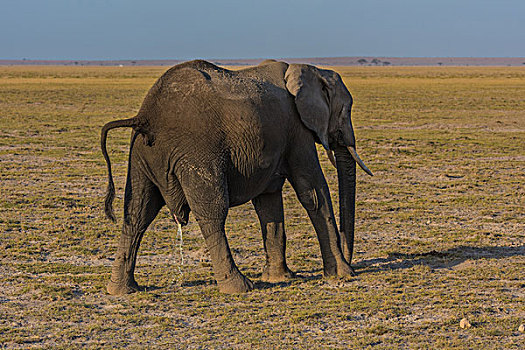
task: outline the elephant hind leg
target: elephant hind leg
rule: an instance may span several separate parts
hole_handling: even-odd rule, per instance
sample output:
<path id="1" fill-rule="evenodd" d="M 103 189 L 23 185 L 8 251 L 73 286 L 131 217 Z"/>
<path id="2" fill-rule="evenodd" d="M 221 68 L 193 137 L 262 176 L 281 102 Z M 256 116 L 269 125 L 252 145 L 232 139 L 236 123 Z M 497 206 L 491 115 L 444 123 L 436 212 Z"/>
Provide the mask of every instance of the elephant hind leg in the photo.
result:
<path id="1" fill-rule="evenodd" d="M 140 290 L 138 285 L 134 278 L 134 272 L 137 254 L 143 234 L 154 219 L 164 204 L 164 200 L 159 190 L 147 176 L 131 164 L 128 171 L 124 202 L 124 221 L 122 230 L 114 263 L 113 264 L 111 278 L 107 285 L 107 291 L 113 295 L 119 295 L 131 293 Z"/>
<path id="2" fill-rule="evenodd" d="M 219 166 L 210 161 L 207 165 L 187 170 L 179 178 L 190 207 L 199 225 L 209 251 L 212 262 L 215 279 L 221 292 L 230 294 L 247 292 L 253 289 L 253 283 L 241 273 L 235 263 L 228 244 L 225 232 L 225 223 L 229 207 L 228 188 L 224 173 Z"/>
<path id="3" fill-rule="evenodd" d="M 252 201 L 260 222 L 266 258 L 266 263 L 262 275 L 262 280 L 268 282 L 272 283 L 285 281 L 296 276 L 288 267 L 286 263 L 286 238 L 284 224 L 284 213 L 282 195 L 281 190 L 270 193 L 264 193 L 256 197 Z"/>
<path id="4" fill-rule="evenodd" d="M 253 289 L 253 283 L 240 272 L 233 259 L 226 237 L 224 227 L 225 219 L 212 219 L 200 216 L 196 213 L 196 218 L 200 227 L 210 254 L 213 266 L 214 275 L 218 285 L 220 292 L 230 294 L 242 293 L 247 292 Z"/>

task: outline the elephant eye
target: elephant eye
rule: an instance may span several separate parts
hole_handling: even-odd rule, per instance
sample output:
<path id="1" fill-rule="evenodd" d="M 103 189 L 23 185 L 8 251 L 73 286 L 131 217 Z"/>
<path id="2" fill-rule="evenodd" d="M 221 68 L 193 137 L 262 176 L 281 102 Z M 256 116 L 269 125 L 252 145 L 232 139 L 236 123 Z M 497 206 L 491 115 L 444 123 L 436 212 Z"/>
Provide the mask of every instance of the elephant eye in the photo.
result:
<path id="1" fill-rule="evenodd" d="M 328 87 L 323 85 L 322 87 L 322 91 L 326 102 L 329 104 L 330 100 L 329 95 Z"/>
<path id="2" fill-rule="evenodd" d="M 339 110 L 339 115 L 343 117 L 344 117 L 345 107 L 343 104 L 340 111 Z"/>

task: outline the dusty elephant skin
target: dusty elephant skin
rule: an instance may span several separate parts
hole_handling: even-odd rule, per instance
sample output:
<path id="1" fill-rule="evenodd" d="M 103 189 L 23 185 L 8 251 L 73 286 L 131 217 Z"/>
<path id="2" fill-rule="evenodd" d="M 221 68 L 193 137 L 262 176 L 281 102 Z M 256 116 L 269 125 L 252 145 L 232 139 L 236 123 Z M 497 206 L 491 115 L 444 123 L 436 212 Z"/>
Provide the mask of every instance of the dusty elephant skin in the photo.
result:
<path id="1" fill-rule="evenodd" d="M 134 278 L 135 262 L 142 235 L 165 204 L 181 224 L 187 224 L 190 209 L 194 213 L 210 253 L 214 274 L 221 292 L 228 293 L 248 292 L 254 284 L 239 271 L 231 255 L 224 229 L 228 209 L 251 200 L 260 221 L 267 261 L 261 278 L 269 282 L 281 281 L 293 276 L 286 263 L 282 187 L 286 179 L 290 182 L 313 224 L 320 244 L 325 276 L 349 276 L 354 273 L 350 265 L 353 248 L 356 161 L 365 171 L 371 174 L 355 152 L 355 140 L 350 117 L 352 97 L 337 73 L 302 64 L 289 64 L 268 60 L 255 67 L 234 72 L 198 59 L 172 67 L 151 87 L 136 117 L 107 123 L 102 130 L 101 145 L 108 169 L 109 182 L 105 205 L 107 217 L 115 220 L 111 204 L 115 193 L 106 143 L 108 130 L 118 127 L 133 127 L 124 202 L 124 221 L 118 249 L 107 289 L 110 294 L 124 294 L 140 290 Z M 337 166 L 341 209 L 341 236 L 338 231 L 327 184 L 321 169 L 315 145 L 321 143 Z"/>

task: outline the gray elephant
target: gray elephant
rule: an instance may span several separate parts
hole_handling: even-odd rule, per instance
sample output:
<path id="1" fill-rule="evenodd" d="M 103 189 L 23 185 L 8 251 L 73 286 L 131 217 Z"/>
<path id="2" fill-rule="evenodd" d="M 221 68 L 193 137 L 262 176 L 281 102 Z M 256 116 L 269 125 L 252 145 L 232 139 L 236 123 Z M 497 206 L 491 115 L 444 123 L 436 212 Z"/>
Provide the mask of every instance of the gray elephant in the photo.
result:
<path id="1" fill-rule="evenodd" d="M 112 202 L 115 194 L 106 142 L 108 130 L 119 127 L 133 128 L 125 193 L 123 229 L 107 289 L 110 294 L 124 294 L 140 290 L 133 273 L 142 235 L 165 204 L 179 223 L 187 225 L 190 209 L 197 220 L 211 256 L 214 274 L 220 291 L 226 293 L 247 292 L 253 288 L 253 283 L 239 271 L 232 257 L 225 233 L 225 222 L 229 208 L 252 201 L 261 224 L 266 260 L 262 278 L 267 281 L 280 281 L 293 276 L 285 261 L 285 232 L 283 214 L 282 188 L 285 180 L 289 181 L 313 223 L 320 245 L 325 276 L 349 276 L 354 274 L 350 264 L 353 250 L 356 162 L 367 172 L 371 173 L 355 153 L 355 140 L 350 117 L 352 98 L 337 72 L 302 64 L 290 64 L 269 60 L 258 66 L 232 72 L 200 59 L 174 66 L 161 76 L 148 93 L 137 115 L 132 118 L 109 122 L 101 130 L 101 148 L 107 164 L 109 181 L 105 204 L 106 215 L 114 221 Z M 342 235 L 338 233 L 328 187 L 320 166 L 315 143 L 323 144 L 338 173 Z"/>

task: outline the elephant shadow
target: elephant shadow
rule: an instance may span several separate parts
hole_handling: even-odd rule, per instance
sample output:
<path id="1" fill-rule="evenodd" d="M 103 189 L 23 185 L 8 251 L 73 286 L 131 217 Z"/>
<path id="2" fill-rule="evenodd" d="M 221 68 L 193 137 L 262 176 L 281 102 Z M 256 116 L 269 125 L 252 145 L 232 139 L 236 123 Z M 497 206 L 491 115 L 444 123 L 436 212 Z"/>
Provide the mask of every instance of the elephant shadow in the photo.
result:
<path id="1" fill-rule="evenodd" d="M 358 261 L 353 265 L 358 275 L 373 272 L 377 272 L 391 270 L 408 269 L 418 265 L 428 266 L 432 269 L 447 269 L 452 268 L 468 260 L 491 259 L 500 259 L 518 256 L 525 256 L 525 245 L 511 247 L 507 246 L 496 246 L 474 247 L 462 245 L 442 251 L 433 250 L 421 253 L 389 253 L 386 258 L 376 258 Z M 293 284 L 293 280 L 288 281 L 271 283 L 258 280 L 260 273 L 253 273 L 248 275 L 254 283 L 254 289 L 259 290 L 264 290 L 279 287 L 287 287 Z M 297 271 L 295 281 L 299 280 L 306 281 L 322 279 L 322 269 L 313 269 L 309 270 Z M 181 282 L 183 287 L 207 286 L 216 285 L 216 281 L 204 279 Z M 147 291 L 153 291 L 163 289 L 165 287 L 153 286 L 145 287 Z"/>
<path id="2" fill-rule="evenodd" d="M 407 254 L 403 253 L 389 253 L 386 258 L 377 258 L 359 261 L 353 266 L 360 271 L 357 273 L 365 273 L 389 270 L 406 269 L 418 265 L 424 265 L 434 269 L 452 268 L 468 260 L 491 259 L 499 259 L 517 256 L 525 256 L 525 245 L 511 247 L 507 246 L 496 246 L 474 247 L 464 245 L 441 251 L 432 250 L 428 252 Z"/>
<path id="3" fill-rule="evenodd" d="M 266 282 L 260 280 L 262 273 L 247 273 L 247 277 L 251 279 L 254 284 L 254 290 L 262 290 L 271 289 L 277 287 L 285 288 L 291 286 L 295 281 L 300 280 L 314 280 L 321 279 L 323 276 L 305 276 L 301 274 L 297 274 L 296 277 L 290 280 L 279 282 Z M 213 280 L 208 280 L 200 279 L 198 280 L 186 281 L 181 284 L 182 287 L 209 286 L 218 284 Z M 315 271 L 320 271 L 319 269 Z"/>
<path id="4" fill-rule="evenodd" d="M 280 287 L 286 287 L 291 285 L 292 281 L 274 282 L 271 283 L 258 280 L 261 274 L 246 274 L 251 279 L 254 284 L 254 289 L 261 290 L 273 288 L 277 286 Z M 182 288 L 183 287 L 211 286 L 217 285 L 216 281 L 212 280 L 199 279 L 195 280 L 185 281 L 181 283 Z"/>

